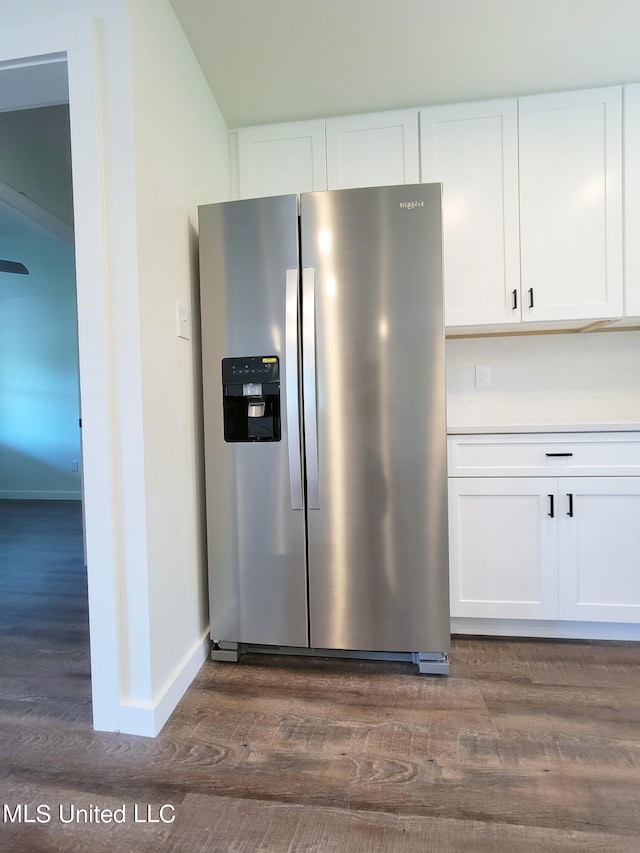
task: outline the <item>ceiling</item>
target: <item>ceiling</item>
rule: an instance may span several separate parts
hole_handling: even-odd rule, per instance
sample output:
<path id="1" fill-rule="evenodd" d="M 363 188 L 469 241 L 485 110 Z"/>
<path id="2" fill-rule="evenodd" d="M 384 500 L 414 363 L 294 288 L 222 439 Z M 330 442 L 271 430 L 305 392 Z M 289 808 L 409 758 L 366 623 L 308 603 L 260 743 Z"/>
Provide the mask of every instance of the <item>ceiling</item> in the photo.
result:
<path id="1" fill-rule="evenodd" d="M 50 276 L 51 269 L 57 269 L 61 258 L 68 264 L 68 256 L 72 251 L 72 228 L 38 204 L 41 193 L 32 190 L 53 188 L 51 195 L 60 194 L 60 186 L 70 194 L 71 170 L 69 144 L 68 111 L 62 108 L 62 115 L 56 108 L 68 102 L 67 64 L 65 55 L 52 55 L 45 57 L 33 57 L 13 62 L 0 63 L 0 124 L 5 132 L 0 134 L 1 142 L 10 147 L 22 144 L 22 148 L 40 161 L 35 169 L 29 199 L 21 189 L 22 175 L 15 175 L 18 186 L 12 187 L 0 182 L 0 258 L 24 263 L 30 271 L 29 276 L 0 272 L 0 299 L 11 297 L 36 294 L 75 287 L 73 276 Z M 7 123 L 14 128 L 13 137 L 6 133 Z M 39 108 L 54 106 L 54 111 Z M 30 171 L 26 160 L 21 165 Z"/>
<path id="2" fill-rule="evenodd" d="M 37 56 L 9 62 L 0 62 L 0 112 L 68 103 L 68 85 L 66 55 L 62 54 L 53 54 L 46 56 Z"/>
<path id="3" fill-rule="evenodd" d="M 234 127 L 426 105 L 640 81 L 640 2 L 636 0 L 170 0 L 230 129 Z"/>

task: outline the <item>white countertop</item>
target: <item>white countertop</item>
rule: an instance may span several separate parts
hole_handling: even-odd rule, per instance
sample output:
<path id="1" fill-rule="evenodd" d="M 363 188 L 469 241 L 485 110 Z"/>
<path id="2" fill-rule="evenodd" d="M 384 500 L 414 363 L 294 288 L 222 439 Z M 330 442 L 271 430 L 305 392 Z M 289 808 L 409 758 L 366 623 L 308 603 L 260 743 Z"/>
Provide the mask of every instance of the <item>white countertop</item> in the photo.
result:
<path id="1" fill-rule="evenodd" d="M 640 431 L 640 422 L 624 422 L 608 423 L 552 424 L 481 425 L 461 426 L 453 424 L 448 425 L 447 432 L 450 435 L 487 434 L 560 433 L 607 432 L 619 432 Z"/>

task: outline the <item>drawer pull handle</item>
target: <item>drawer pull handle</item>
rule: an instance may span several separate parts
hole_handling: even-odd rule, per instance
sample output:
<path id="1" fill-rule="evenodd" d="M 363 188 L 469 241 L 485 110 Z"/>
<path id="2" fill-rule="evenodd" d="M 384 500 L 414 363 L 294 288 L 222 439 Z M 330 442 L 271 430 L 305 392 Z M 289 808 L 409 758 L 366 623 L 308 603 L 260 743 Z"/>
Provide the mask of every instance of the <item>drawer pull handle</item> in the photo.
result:
<path id="1" fill-rule="evenodd" d="M 548 457 L 572 457 L 574 453 L 570 452 L 547 452 L 545 455 Z"/>
<path id="2" fill-rule="evenodd" d="M 512 310 L 516 310 L 518 306 L 517 303 L 517 291 L 515 288 L 512 292 Z"/>
<path id="3" fill-rule="evenodd" d="M 569 493 L 567 496 L 568 498 L 569 506 L 567 514 L 570 518 L 574 516 L 573 503 L 573 494 Z"/>
<path id="4" fill-rule="evenodd" d="M 533 288 L 529 288 L 528 292 L 529 296 L 529 308 L 532 309 L 534 308 L 534 297 Z"/>
<path id="5" fill-rule="evenodd" d="M 553 493 L 548 495 L 549 501 L 549 509 L 548 516 L 552 518 L 554 518 L 554 497 Z"/>

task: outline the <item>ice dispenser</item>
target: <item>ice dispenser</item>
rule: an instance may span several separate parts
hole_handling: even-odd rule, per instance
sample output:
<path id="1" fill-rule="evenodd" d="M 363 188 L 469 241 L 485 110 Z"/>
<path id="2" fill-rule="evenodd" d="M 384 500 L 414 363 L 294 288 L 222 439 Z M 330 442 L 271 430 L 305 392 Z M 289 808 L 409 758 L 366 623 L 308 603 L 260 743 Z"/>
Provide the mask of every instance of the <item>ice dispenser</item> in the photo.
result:
<path id="1" fill-rule="evenodd" d="M 223 358 L 222 363 L 222 375 L 224 438 L 227 442 L 279 441 L 281 437 L 279 362 L 278 356 L 252 356 L 237 358 Z"/>

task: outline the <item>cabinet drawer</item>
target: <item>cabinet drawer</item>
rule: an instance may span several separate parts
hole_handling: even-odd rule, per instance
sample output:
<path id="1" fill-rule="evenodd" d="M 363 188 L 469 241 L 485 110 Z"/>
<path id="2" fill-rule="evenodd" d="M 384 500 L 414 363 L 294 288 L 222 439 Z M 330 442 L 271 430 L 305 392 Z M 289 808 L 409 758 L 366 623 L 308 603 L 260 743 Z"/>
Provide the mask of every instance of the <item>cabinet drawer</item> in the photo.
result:
<path id="1" fill-rule="evenodd" d="M 635 476 L 640 475 L 640 433 L 570 433 L 450 436 L 448 442 L 448 472 L 451 477 L 532 476 Z"/>

